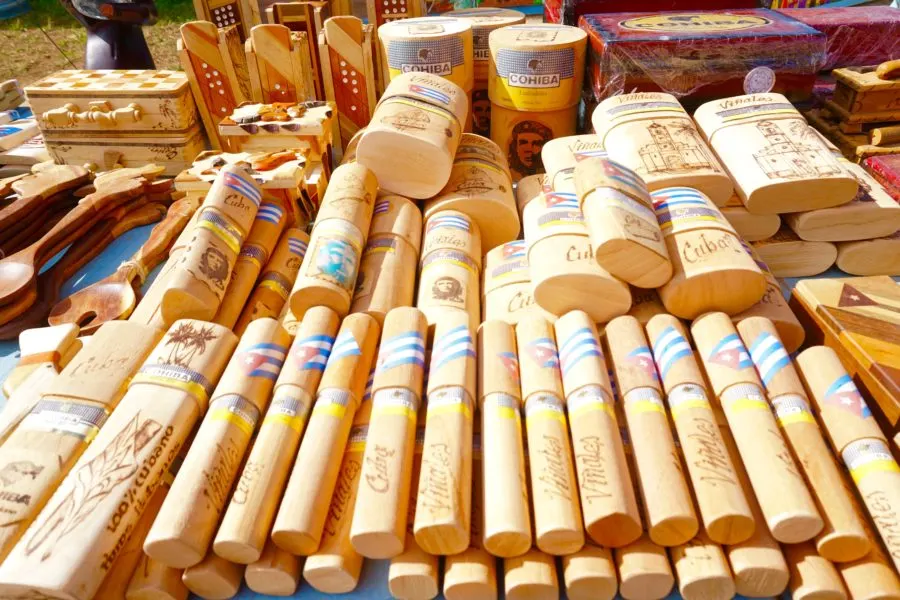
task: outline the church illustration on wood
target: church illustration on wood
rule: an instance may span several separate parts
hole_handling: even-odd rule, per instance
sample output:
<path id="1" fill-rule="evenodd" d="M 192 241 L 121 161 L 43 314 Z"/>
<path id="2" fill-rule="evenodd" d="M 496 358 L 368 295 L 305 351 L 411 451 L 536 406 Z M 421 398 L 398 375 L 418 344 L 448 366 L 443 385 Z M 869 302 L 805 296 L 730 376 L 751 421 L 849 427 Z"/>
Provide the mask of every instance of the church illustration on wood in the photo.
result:
<path id="1" fill-rule="evenodd" d="M 671 173 L 713 167 L 712 157 L 701 143 L 692 127 L 684 126 L 677 122 L 669 125 L 657 122 L 653 122 L 646 128 L 653 142 L 640 147 L 639 153 L 643 163 L 644 170 L 648 173 Z M 680 138 L 685 141 L 677 141 L 676 137 Z"/>
<path id="2" fill-rule="evenodd" d="M 762 120 L 755 125 L 766 140 L 766 145 L 753 155 L 756 162 L 769 179 L 794 179 L 815 176 L 838 175 L 841 171 L 841 167 L 824 145 L 803 143 L 806 136 L 816 136 L 814 131 L 803 123 L 803 129 L 795 128 L 789 135 L 774 121 Z"/>

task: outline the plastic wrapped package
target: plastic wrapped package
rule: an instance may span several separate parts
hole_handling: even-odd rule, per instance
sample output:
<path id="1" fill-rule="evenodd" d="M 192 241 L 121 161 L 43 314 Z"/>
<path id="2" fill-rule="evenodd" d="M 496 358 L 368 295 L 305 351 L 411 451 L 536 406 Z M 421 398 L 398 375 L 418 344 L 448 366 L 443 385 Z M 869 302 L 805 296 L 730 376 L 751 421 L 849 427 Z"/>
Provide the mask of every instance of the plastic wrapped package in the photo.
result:
<path id="1" fill-rule="evenodd" d="M 673 95 L 690 107 L 709 100 L 743 94 L 746 75 L 756 67 L 767 67 L 775 72 L 774 92 L 782 93 L 793 101 L 803 101 L 811 95 L 816 75 L 825 59 L 826 35 L 780 12 L 764 9 L 718 10 L 717 11 L 596 14 L 582 17 L 578 25 L 589 33 L 590 74 L 593 94 L 599 100 L 618 94 L 639 91 L 662 91 Z"/>
<path id="2" fill-rule="evenodd" d="M 863 161 L 863 166 L 885 189 L 894 199 L 900 202 L 900 154 L 885 155 L 869 157 Z"/>
<path id="3" fill-rule="evenodd" d="M 723 9 L 757 8 L 760 3 L 756 0 L 544 0 L 544 8 L 545 22 L 561 23 L 569 25 L 576 25 L 580 17 L 590 14 L 603 13 L 616 13 L 625 11 L 638 12 L 679 11 L 693 11 Z"/>
<path id="4" fill-rule="evenodd" d="M 900 56 L 900 10 L 887 6 L 867 6 L 863 7 L 824 7 L 813 10 L 801 8 L 785 8 L 778 11 L 823 32 L 827 37 L 825 62 L 821 70 L 829 70 L 841 67 L 874 65 Z"/>

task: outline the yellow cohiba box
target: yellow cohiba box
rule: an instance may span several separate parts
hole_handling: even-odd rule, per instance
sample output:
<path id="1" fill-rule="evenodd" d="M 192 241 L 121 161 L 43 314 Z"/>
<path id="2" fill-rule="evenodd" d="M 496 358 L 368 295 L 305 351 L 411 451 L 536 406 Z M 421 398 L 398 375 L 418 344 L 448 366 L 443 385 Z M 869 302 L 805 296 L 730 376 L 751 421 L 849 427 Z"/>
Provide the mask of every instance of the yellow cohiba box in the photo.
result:
<path id="1" fill-rule="evenodd" d="M 422 18 L 403 19 L 386 23 L 377 30 L 382 45 L 390 78 L 394 78 L 403 73 L 416 72 L 440 76 L 452 81 L 467 91 L 472 89 L 474 82 L 473 42 L 472 23 L 468 20 L 446 17 L 426 17 Z"/>

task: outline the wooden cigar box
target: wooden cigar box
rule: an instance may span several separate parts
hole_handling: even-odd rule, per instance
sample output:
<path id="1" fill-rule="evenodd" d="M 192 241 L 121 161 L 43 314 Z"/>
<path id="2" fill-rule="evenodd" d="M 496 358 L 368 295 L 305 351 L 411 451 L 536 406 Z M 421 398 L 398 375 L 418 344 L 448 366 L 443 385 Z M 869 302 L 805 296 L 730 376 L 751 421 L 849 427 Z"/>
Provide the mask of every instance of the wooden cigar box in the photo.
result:
<path id="1" fill-rule="evenodd" d="M 801 280 L 793 290 L 790 305 L 805 327 L 809 344 L 825 344 L 836 351 L 847 371 L 858 385 L 859 391 L 875 400 L 867 403 L 886 434 L 893 437 L 900 429 L 900 333 L 900 286 L 890 277 L 876 276 Z"/>
<path id="2" fill-rule="evenodd" d="M 749 242 L 764 240 L 774 235 L 779 229 L 781 225 L 781 218 L 777 215 L 757 215 L 749 212 L 744 206 L 726 206 L 721 209 L 722 213 L 741 238 Z"/>
<path id="3" fill-rule="evenodd" d="M 274 103 L 270 104 L 250 103 L 242 103 L 234 112 L 219 123 L 219 131 L 221 135 L 237 141 L 237 146 L 244 151 L 272 151 L 294 148 L 308 150 L 308 156 L 311 162 L 330 163 L 334 109 L 329 103 L 321 101 L 306 101 L 295 103 Z"/>
<path id="4" fill-rule="evenodd" d="M 890 61 L 877 66 L 857 67 L 836 69 L 832 72 L 836 80 L 835 92 L 831 99 L 825 105 L 843 121 L 850 123 L 887 122 L 900 120 L 900 61 Z"/>
<path id="5" fill-rule="evenodd" d="M 837 267 L 848 274 L 863 276 L 881 275 L 900 276 L 900 231 L 891 235 L 874 239 L 849 242 L 837 243 L 838 252 L 836 263 Z"/>
<path id="6" fill-rule="evenodd" d="M 811 277 L 823 273 L 833 265 L 837 256 L 837 250 L 834 244 L 827 242 L 814 242 L 801 240 L 788 226 L 782 226 L 778 233 L 766 240 L 752 243 L 762 261 L 768 265 L 773 275 L 777 277 Z"/>
<path id="7" fill-rule="evenodd" d="M 838 151 L 850 160 L 861 161 L 869 157 L 878 156 L 889 156 L 900 152 L 900 143 L 884 143 L 877 145 L 871 143 L 870 134 L 861 131 L 863 125 L 859 123 L 860 131 L 855 133 L 845 131 L 850 124 L 840 121 L 838 116 L 826 108 L 806 110 L 803 114 L 822 136 L 837 147 Z"/>
<path id="8" fill-rule="evenodd" d="M 113 166 L 140 166 L 152 162 L 166 167 L 165 175 L 176 175 L 206 148 L 195 103 L 185 73 L 160 70 L 69 70 L 58 72 L 26 88 L 26 93 L 44 138 L 46 148 L 56 162 L 72 164 L 92 163 L 101 171 Z"/>
<path id="9" fill-rule="evenodd" d="M 254 11 L 250 4 L 256 4 L 255 0 L 192 0 L 198 20 L 211 21 L 217 28 L 222 29 L 231 26 L 237 26 L 241 39 L 246 39 L 249 35 L 252 27 L 261 23 L 258 10 Z"/>

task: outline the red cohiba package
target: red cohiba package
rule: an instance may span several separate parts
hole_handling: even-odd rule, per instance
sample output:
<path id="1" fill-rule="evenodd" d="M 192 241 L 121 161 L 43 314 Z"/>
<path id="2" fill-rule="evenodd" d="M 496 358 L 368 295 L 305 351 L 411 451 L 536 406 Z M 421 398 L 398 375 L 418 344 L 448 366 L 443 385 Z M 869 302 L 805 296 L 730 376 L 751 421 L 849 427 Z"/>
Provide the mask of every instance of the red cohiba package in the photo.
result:
<path id="1" fill-rule="evenodd" d="M 588 14 L 630 12 L 688 11 L 698 11 L 724 9 L 756 8 L 760 3 L 756 0 L 565 0 L 544 0 L 544 17 L 547 22 L 575 25 L 580 17 Z"/>
<path id="2" fill-rule="evenodd" d="M 864 168 L 883 186 L 894 199 L 900 202 L 900 154 L 873 156 L 866 159 L 863 163 Z"/>
<path id="3" fill-rule="evenodd" d="M 784 94 L 793 101 L 801 101 L 810 96 L 817 72 L 824 62 L 826 38 L 824 34 L 790 17 L 769 9 L 743 9 L 737 10 L 682 12 L 596 14 L 583 16 L 578 24 L 589 33 L 590 72 L 593 94 L 598 101 L 615 94 L 639 91 L 662 91 L 674 95 L 691 107 L 709 100 L 743 94 L 746 75 L 756 67 L 768 67 L 776 74 L 772 91 Z"/>

